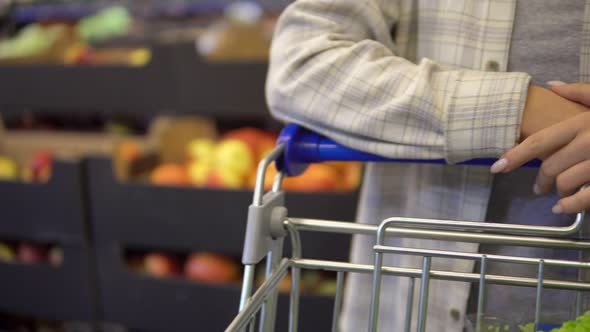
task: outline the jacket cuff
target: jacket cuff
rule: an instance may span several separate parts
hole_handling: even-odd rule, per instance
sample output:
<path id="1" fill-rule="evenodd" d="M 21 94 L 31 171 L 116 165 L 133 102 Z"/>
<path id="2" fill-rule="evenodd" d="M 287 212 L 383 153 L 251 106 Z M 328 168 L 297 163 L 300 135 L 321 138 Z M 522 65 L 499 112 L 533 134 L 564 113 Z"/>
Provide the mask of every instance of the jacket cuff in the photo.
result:
<path id="1" fill-rule="evenodd" d="M 445 152 L 448 163 L 456 163 L 470 159 L 488 157 L 496 157 L 500 156 L 517 143 L 520 135 L 520 127 L 530 82 L 530 74 L 515 72 L 489 72 L 462 70 L 456 72 L 454 90 L 447 102 L 447 112 L 445 132 L 446 141 Z"/>

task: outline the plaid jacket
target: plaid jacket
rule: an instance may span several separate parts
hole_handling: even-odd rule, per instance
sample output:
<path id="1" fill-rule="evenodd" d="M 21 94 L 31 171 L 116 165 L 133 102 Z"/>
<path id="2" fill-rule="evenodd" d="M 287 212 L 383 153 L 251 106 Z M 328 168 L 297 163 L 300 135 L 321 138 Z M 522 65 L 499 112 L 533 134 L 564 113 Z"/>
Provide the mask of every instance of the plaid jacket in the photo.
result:
<path id="1" fill-rule="evenodd" d="M 286 10 L 279 21 L 272 48 L 267 85 L 267 98 L 272 114 L 282 120 L 301 124 L 348 146 L 387 157 L 410 158 L 445 158 L 452 163 L 474 158 L 499 156 L 517 142 L 521 118 L 530 78 L 527 73 L 506 72 L 516 0 L 298 0 Z M 484 219 L 490 194 L 491 178 L 487 169 L 422 165 L 410 166 L 374 164 L 367 168 L 360 204 L 358 222 L 377 223 L 386 217 L 402 216 L 480 221 Z M 469 289 L 465 284 L 434 281 L 431 286 L 428 331 L 461 331 Z M 342 325 L 342 331 L 366 331 L 371 277 L 352 274 L 348 277 Z M 391 331 L 401 331 L 407 290 L 407 280 L 392 277 L 384 284 L 379 326 Z M 471 244 L 402 239 L 393 239 L 391 244 L 476 251 L 478 246 Z M 352 261 L 372 265 L 371 249 L 374 239 L 360 235 L 353 240 Z M 585 15 L 584 38 L 581 42 L 580 79 L 587 80 L 589 70 L 589 13 L 587 1 Z M 436 262 L 434 268 L 450 270 L 472 270 L 471 262 Z M 387 257 L 386 264 L 420 267 L 420 259 L 409 257 Z"/>

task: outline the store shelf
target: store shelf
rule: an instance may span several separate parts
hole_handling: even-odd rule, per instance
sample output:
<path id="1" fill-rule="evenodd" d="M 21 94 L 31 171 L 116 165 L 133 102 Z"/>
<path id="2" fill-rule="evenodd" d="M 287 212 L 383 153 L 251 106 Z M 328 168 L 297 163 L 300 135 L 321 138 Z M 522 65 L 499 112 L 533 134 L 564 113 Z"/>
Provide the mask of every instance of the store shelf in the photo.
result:
<path id="1" fill-rule="evenodd" d="M 185 187 L 164 187 L 141 183 L 121 183 L 114 177 L 111 160 L 104 158 L 92 158 L 86 161 L 89 181 L 91 215 L 94 231 L 94 238 L 97 243 L 116 243 L 138 247 L 142 246 L 175 250 L 202 250 L 215 251 L 231 255 L 240 256 L 243 248 L 247 211 L 252 199 L 252 193 L 248 191 L 235 191 L 200 189 Z M 334 220 L 353 221 L 355 216 L 357 193 L 286 193 L 286 203 L 290 216 L 320 218 Z M 335 234 L 305 234 L 302 244 L 306 255 L 317 255 L 322 258 L 348 259 L 349 237 Z"/>
<path id="2" fill-rule="evenodd" d="M 97 306 L 93 280 L 95 280 L 90 266 L 92 262 L 89 249 L 85 244 L 72 242 L 66 244 L 59 242 L 64 252 L 64 264 L 56 268 L 48 264 L 26 265 L 15 263 L 0 263 L 0 273 L 2 282 L 0 284 L 0 312 L 50 320 L 57 320 L 94 322 L 97 318 Z"/>
<path id="3" fill-rule="evenodd" d="M 127 270 L 121 258 L 121 250 L 115 246 L 102 246 L 97 249 L 102 283 L 103 320 L 109 323 L 121 324 L 133 330 L 148 332 L 223 331 L 237 314 L 239 303 L 240 285 L 209 285 L 181 279 L 161 279 L 135 274 Z M 333 301 L 331 297 L 307 295 L 301 295 L 299 331 L 326 331 L 330 329 Z M 280 295 L 276 331 L 287 331 L 288 311 L 289 299 L 288 295 Z"/>
<path id="4" fill-rule="evenodd" d="M 47 183 L 29 183 L 0 181 L 0 211 L 2 211 L 2 218 L 0 218 L 0 238 L 11 237 L 42 241 L 64 241 L 84 239 L 87 233 L 84 217 L 84 203 L 82 193 L 82 176 L 80 164 L 76 162 L 68 162 L 56 161 L 53 167 L 51 180 Z"/>
<path id="5" fill-rule="evenodd" d="M 236 257 L 241 257 L 245 231 L 247 211 L 253 195 L 248 191 L 231 191 L 173 187 L 162 187 L 139 183 L 121 183 L 114 178 L 110 159 L 92 158 L 86 161 L 86 168 L 89 179 L 91 216 L 97 249 L 98 263 L 103 320 L 143 331 L 168 332 L 199 330 L 208 331 L 221 331 L 236 314 L 239 297 L 239 285 L 224 287 L 205 285 L 178 279 L 161 280 L 137 275 L 128 270 L 123 260 L 123 249 L 128 248 L 137 248 L 186 252 L 201 250 L 217 252 Z M 335 193 L 297 194 L 288 193 L 286 197 L 290 215 L 303 217 L 308 216 L 337 220 L 354 220 L 357 193 L 339 194 Z M 350 238 L 346 236 L 319 234 L 303 234 L 303 244 L 305 257 L 347 260 Z M 306 296 L 301 303 L 301 331 L 329 330 L 333 299 L 323 297 Z M 288 298 L 281 301 L 281 311 L 286 314 L 279 316 L 278 324 L 286 324 L 288 320 L 287 311 Z"/>
<path id="6" fill-rule="evenodd" d="M 110 5 L 119 5 L 124 4 L 136 15 L 142 17 L 187 17 L 201 15 L 221 15 L 225 7 L 234 0 L 190 0 L 167 2 L 163 2 L 155 0 L 147 1 L 143 1 L 139 4 L 129 1 L 112 1 L 102 1 L 98 3 L 79 1 L 44 3 L 21 4 L 17 6 L 12 15 L 13 19 L 20 24 L 27 23 L 51 20 L 76 20 L 84 17 Z M 254 1 L 262 6 L 261 7 L 268 11 L 280 11 L 289 4 L 290 0 L 258 0 Z"/>
<path id="7" fill-rule="evenodd" d="M 99 277 L 101 281 L 102 320 L 111 323 L 120 324 L 129 328 L 144 331 L 175 332 L 200 330 L 205 331 L 220 331 L 228 324 L 238 307 L 239 295 L 238 286 L 218 286 L 204 285 L 181 279 L 157 279 L 132 273 L 126 267 L 123 261 L 121 247 L 114 245 L 99 245 L 97 249 L 99 272 Z"/>
<path id="8" fill-rule="evenodd" d="M 65 111 L 140 114 L 182 114 L 191 113 L 238 118 L 253 118 L 268 117 L 264 96 L 264 85 L 267 67 L 267 63 L 209 63 L 199 58 L 192 42 L 170 45 L 156 45 L 152 47 L 152 61 L 144 67 L 108 66 L 8 65 L 0 66 L 0 113 L 8 115 L 34 110 L 55 111 Z"/>
<path id="9" fill-rule="evenodd" d="M 91 321 L 95 320 L 97 306 L 92 266 L 93 262 L 88 241 L 86 220 L 83 199 L 81 167 L 79 163 L 57 161 L 53 167 L 53 176 L 47 184 L 31 184 L 15 182 L 0 182 L 0 209 L 3 215 L 0 219 L 0 238 L 4 240 L 52 243 L 60 246 L 64 253 L 64 262 L 59 268 L 48 264 L 28 265 L 13 263 L 0 263 L 0 275 L 3 279 L 0 283 L 0 311 L 19 315 L 30 316 L 54 320 L 68 320 Z"/>

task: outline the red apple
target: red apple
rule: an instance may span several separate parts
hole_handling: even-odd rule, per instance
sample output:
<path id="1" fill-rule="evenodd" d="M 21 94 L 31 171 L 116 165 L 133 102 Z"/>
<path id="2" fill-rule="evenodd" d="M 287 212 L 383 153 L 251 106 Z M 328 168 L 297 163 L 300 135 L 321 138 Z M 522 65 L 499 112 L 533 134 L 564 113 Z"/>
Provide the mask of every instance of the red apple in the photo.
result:
<path id="1" fill-rule="evenodd" d="M 51 172 L 53 160 L 53 156 L 52 152 L 48 151 L 40 151 L 35 153 L 29 164 L 30 165 L 31 175 L 32 181 L 39 182 L 44 182 L 48 181 L 51 175 Z"/>
<path id="2" fill-rule="evenodd" d="M 19 261 L 25 264 L 40 264 L 46 262 L 48 258 L 48 251 L 46 246 L 31 243 L 23 242 L 18 246 L 17 255 Z"/>
<path id="3" fill-rule="evenodd" d="M 181 270 L 180 265 L 175 257 L 164 253 L 158 252 L 154 252 L 146 255 L 144 263 L 146 273 L 147 273 L 153 276 L 162 278 L 165 277 L 171 277 L 178 276 Z"/>
<path id="4" fill-rule="evenodd" d="M 81 44 L 76 44 L 76 45 L 69 47 L 66 51 L 64 56 L 64 60 L 66 64 L 75 65 L 87 65 L 91 64 L 95 62 L 97 57 L 95 52 L 90 46 Z"/>
<path id="5" fill-rule="evenodd" d="M 224 256 L 216 254 L 202 252 L 204 253 L 195 253 L 190 256 L 186 262 L 184 271 L 187 278 L 198 281 L 218 284 L 234 282 L 239 276 L 239 269 L 236 263 L 230 259 Z"/>
<path id="6" fill-rule="evenodd" d="M 89 46 L 81 43 L 77 43 L 70 46 L 65 50 L 64 55 L 64 63 L 69 65 L 90 64 L 92 59 L 92 51 Z"/>

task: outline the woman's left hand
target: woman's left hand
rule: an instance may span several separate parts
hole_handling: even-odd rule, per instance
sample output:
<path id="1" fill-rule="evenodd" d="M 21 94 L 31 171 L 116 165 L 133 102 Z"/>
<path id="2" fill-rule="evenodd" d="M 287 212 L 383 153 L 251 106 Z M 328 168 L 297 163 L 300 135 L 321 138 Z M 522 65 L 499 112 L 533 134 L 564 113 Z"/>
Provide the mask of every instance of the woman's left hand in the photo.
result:
<path id="1" fill-rule="evenodd" d="M 556 185 L 559 194 L 563 197 L 553 208 L 553 212 L 557 214 L 563 213 L 567 214 L 576 213 L 590 208 L 590 188 L 580 191 L 580 187 L 590 182 L 590 112 L 583 113 L 533 134 L 503 155 L 501 159 L 492 166 L 492 173 L 508 173 L 521 166 L 530 160 L 539 159 L 543 161 L 533 189 L 535 193 L 540 194 L 548 193 Z M 590 106 L 590 84 L 572 84 L 553 86 L 551 90 L 566 98 Z"/>

